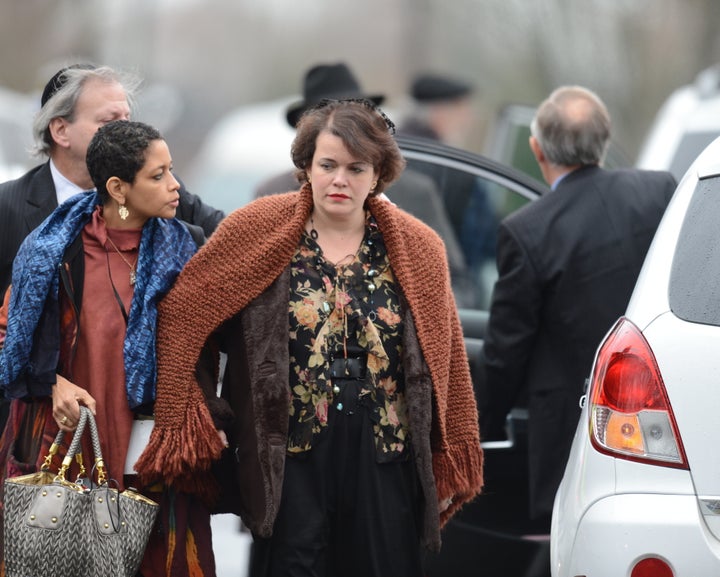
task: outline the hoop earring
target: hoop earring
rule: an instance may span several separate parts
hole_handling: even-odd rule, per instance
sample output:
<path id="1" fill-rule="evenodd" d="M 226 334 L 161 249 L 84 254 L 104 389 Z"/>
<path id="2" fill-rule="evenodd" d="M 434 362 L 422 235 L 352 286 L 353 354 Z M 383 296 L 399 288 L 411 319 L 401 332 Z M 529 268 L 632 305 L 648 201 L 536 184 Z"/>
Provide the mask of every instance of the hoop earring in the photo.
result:
<path id="1" fill-rule="evenodd" d="M 123 221 L 127 219 L 129 215 L 129 211 L 125 205 L 121 204 L 118 209 L 118 212 L 120 217 Z"/>

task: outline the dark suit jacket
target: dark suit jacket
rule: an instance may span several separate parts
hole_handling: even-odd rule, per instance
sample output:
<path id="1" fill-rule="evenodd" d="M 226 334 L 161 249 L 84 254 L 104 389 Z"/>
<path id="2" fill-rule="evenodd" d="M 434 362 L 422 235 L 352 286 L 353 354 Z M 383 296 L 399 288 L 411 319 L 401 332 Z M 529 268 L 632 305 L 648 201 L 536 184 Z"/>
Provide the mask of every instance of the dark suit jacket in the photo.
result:
<path id="1" fill-rule="evenodd" d="M 525 396 L 529 413 L 530 490 L 531 512 L 538 516 L 550 514 L 555 493 L 562 477 L 580 412 L 579 402 L 594 359 L 594 354 L 603 337 L 625 310 L 648 248 L 676 184 L 670 173 L 633 170 L 608 170 L 590 165 L 567 175 L 554 191 L 508 216 L 500 225 L 497 244 L 498 279 L 494 289 L 484 349 L 485 353 L 488 400 L 481 400 L 481 421 L 487 437 L 495 437 L 508 411 Z"/>
<path id="2" fill-rule="evenodd" d="M 0 184 L 0 296 L 4 293 L 11 280 L 12 262 L 23 240 L 35 228 L 57 207 L 56 192 L 48 161 L 32 169 L 18 179 Z M 224 216 L 222 212 L 202 203 L 199 197 L 188 192 L 181 183 L 180 202 L 176 218 L 201 227 L 206 236 L 210 235 Z"/>

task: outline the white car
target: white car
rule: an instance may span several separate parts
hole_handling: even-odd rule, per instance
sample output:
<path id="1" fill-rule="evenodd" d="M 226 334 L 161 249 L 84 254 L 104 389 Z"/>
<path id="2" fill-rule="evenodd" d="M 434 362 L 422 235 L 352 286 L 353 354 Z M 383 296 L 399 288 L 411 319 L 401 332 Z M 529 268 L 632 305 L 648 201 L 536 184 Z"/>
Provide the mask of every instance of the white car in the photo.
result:
<path id="1" fill-rule="evenodd" d="M 659 110 L 639 154 L 636 165 L 640 168 L 655 170 L 669 170 L 679 181 L 702 150 L 720 135 L 720 65 L 715 65 L 700 72 L 692 83 L 680 87 L 673 91 Z"/>
<path id="2" fill-rule="evenodd" d="M 720 573 L 720 308 L 720 138 L 706 148 L 683 177 L 659 227 L 626 312 L 599 346 L 565 475 L 556 496 L 551 533 L 552 577 L 717 577 Z"/>
<path id="3" fill-rule="evenodd" d="M 38 163 L 37 159 L 33 159 L 29 152 L 32 141 L 31 129 L 33 116 L 35 110 L 33 97 L 0 86 L 0 182 L 16 178 Z"/>

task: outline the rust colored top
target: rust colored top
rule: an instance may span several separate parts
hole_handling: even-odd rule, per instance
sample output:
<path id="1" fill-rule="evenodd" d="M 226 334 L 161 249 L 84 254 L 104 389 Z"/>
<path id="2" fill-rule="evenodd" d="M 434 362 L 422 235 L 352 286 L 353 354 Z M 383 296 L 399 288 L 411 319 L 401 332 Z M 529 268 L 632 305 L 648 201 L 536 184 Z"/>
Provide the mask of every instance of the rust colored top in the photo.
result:
<path id="1" fill-rule="evenodd" d="M 134 289 L 130 282 L 130 268 L 107 239 L 109 235 L 126 260 L 131 264 L 136 262 L 142 229 L 107 229 L 98 210 L 82 231 L 85 268 L 77 347 L 72 366 L 72 382 L 88 390 L 96 401 L 96 417 L 103 455 L 109 476 L 122 485 L 124 467 L 134 414 L 128 406 L 123 357 L 126 323 L 114 291 L 113 285 L 123 304 L 125 311 L 129 311 Z M 82 449 L 91 455 L 90 446 L 87 442 Z"/>

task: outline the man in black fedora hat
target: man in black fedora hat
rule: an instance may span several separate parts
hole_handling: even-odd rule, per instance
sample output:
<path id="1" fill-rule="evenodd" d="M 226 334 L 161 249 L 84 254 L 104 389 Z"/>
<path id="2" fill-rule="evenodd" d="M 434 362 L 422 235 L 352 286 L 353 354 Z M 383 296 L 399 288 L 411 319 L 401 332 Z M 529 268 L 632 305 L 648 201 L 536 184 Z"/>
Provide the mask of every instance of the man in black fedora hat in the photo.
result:
<path id="1" fill-rule="evenodd" d="M 289 106 L 286 115 L 287 120 L 291 127 L 295 128 L 299 119 L 306 110 L 313 107 L 323 99 L 365 98 L 379 105 L 385 100 L 383 95 L 370 95 L 364 94 L 358 82 L 347 65 L 343 63 L 336 64 L 320 64 L 312 67 L 306 73 L 303 86 L 303 99 Z"/>
<path id="2" fill-rule="evenodd" d="M 391 201 L 431 226 L 441 237 L 445 243 L 452 276 L 457 287 L 465 286 L 462 280 L 467 275 L 467 267 L 459 244 L 446 213 L 441 196 L 435 183 L 431 178 L 414 170 L 405 170 L 401 176 L 387 191 L 387 195 Z M 365 98 L 379 106 L 385 99 L 383 95 L 364 93 L 359 83 L 348 66 L 342 62 L 334 64 L 318 64 L 307 70 L 303 82 L 303 99 L 290 105 L 286 112 L 286 120 L 293 129 L 304 112 L 324 99 Z M 255 197 L 265 196 L 299 189 L 299 184 L 295 177 L 295 169 L 288 170 L 261 182 L 255 190 Z M 468 305 L 472 297 L 467 294 L 465 289 L 457 289 L 455 298 L 460 305 Z"/>
<path id="3" fill-rule="evenodd" d="M 294 129 L 303 113 L 325 99 L 366 98 L 379 106 L 384 100 L 384 95 L 369 95 L 364 93 L 359 83 L 348 66 L 344 62 L 334 64 L 319 64 L 312 67 L 306 72 L 303 82 L 303 99 L 288 106 L 286 113 L 286 119 L 289 125 Z M 297 189 L 298 183 L 294 175 L 296 170 L 292 169 L 269 178 L 258 185 L 255 191 L 255 197 L 259 197 Z"/>

